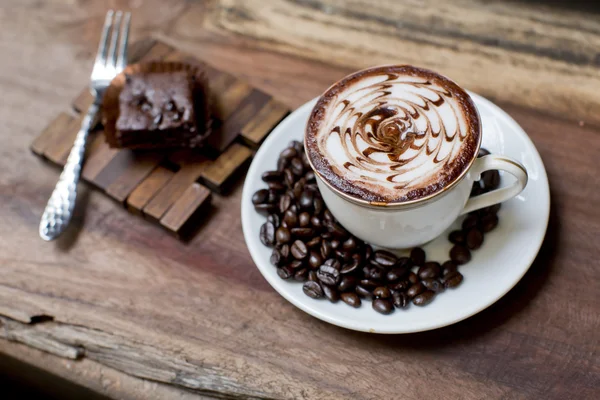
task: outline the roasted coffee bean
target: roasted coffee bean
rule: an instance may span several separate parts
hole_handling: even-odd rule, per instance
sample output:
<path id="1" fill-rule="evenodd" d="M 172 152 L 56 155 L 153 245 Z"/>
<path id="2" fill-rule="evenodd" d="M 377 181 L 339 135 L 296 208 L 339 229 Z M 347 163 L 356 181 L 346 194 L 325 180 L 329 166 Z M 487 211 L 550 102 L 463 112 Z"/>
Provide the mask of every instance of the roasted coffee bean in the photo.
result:
<path id="1" fill-rule="evenodd" d="M 401 292 L 408 290 L 412 284 L 407 280 L 401 280 L 399 281 L 388 285 L 388 287 L 393 291 L 403 291 Z"/>
<path id="2" fill-rule="evenodd" d="M 481 211 L 485 214 L 497 214 L 501 208 L 501 203 L 498 203 L 484 209 Z"/>
<path id="3" fill-rule="evenodd" d="M 315 248 L 318 250 L 321 243 L 321 239 L 320 236 L 316 236 L 307 242 L 306 243 L 307 247 L 311 248 Z"/>
<path id="4" fill-rule="evenodd" d="M 315 235 L 315 231 L 311 228 L 304 228 L 299 227 L 295 228 L 292 228 L 291 231 L 292 235 L 297 238 L 304 240 L 310 239 L 311 238 Z"/>
<path id="5" fill-rule="evenodd" d="M 286 266 L 277 269 L 277 273 L 280 278 L 286 280 L 284 279 L 288 279 L 293 276 L 294 272 L 293 271 L 290 267 Z"/>
<path id="6" fill-rule="evenodd" d="M 363 279 L 361 280 L 360 281 L 360 285 L 368 289 L 372 289 L 371 290 L 381 285 L 380 284 L 378 281 L 377 281 L 370 279 Z"/>
<path id="7" fill-rule="evenodd" d="M 313 202 L 313 208 L 316 215 L 320 215 L 323 211 L 325 206 L 323 201 L 320 197 L 316 197 L 315 195 Z"/>
<path id="8" fill-rule="evenodd" d="M 304 152 L 304 148 L 303 143 L 297 140 L 293 140 L 289 143 L 288 147 L 292 147 L 296 149 L 299 154 Z"/>
<path id="9" fill-rule="evenodd" d="M 352 260 L 357 262 L 358 264 L 362 264 L 363 260 L 363 256 L 362 253 L 353 253 L 351 259 L 352 257 Z"/>
<path id="10" fill-rule="evenodd" d="M 442 264 L 442 276 L 444 276 L 451 272 L 457 271 L 457 266 L 453 261 L 449 260 Z"/>
<path id="11" fill-rule="evenodd" d="M 341 274 L 350 274 L 357 270 L 359 266 L 359 261 L 354 259 L 349 262 L 343 265 L 343 266 L 340 271 Z"/>
<path id="12" fill-rule="evenodd" d="M 382 299 L 378 298 L 372 301 L 372 308 L 376 311 L 382 314 L 386 315 L 392 313 L 394 309 L 392 302 L 388 299 Z"/>
<path id="13" fill-rule="evenodd" d="M 279 158 L 277 162 L 277 170 L 279 171 L 283 171 L 287 168 L 289 164 L 288 160 L 283 158 Z"/>
<path id="14" fill-rule="evenodd" d="M 465 236 L 464 232 L 460 230 L 455 230 L 449 233 L 448 239 L 451 243 L 456 244 L 464 244 L 466 239 Z"/>
<path id="15" fill-rule="evenodd" d="M 316 216 L 312 216 L 310 221 L 312 226 L 317 229 L 321 228 L 322 226 L 322 221 Z"/>
<path id="16" fill-rule="evenodd" d="M 383 279 L 385 275 L 385 271 L 381 268 L 374 266 L 366 266 L 363 270 L 365 277 L 372 280 L 379 280 Z"/>
<path id="17" fill-rule="evenodd" d="M 279 197 L 279 193 L 277 191 L 270 189 L 268 191 L 268 198 L 267 202 L 270 204 L 272 204 L 278 206 Z"/>
<path id="18" fill-rule="evenodd" d="M 424 265 L 419 268 L 418 273 L 417 273 L 420 279 L 424 279 L 437 278 L 441 273 L 441 267 L 439 263 L 437 262 L 426 262 Z"/>
<path id="19" fill-rule="evenodd" d="M 490 154 L 490 153 L 487 149 L 481 148 L 480 149 L 477 157 L 479 158 Z"/>
<path id="20" fill-rule="evenodd" d="M 391 292 L 390 291 L 387 287 L 383 286 L 378 286 L 380 287 L 375 288 L 373 292 L 373 295 L 378 298 L 388 298 L 391 296 Z"/>
<path id="21" fill-rule="evenodd" d="M 471 257 L 469 249 L 463 245 L 454 245 L 450 251 L 450 257 L 453 262 L 458 265 L 463 265 L 470 261 Z"/>
<path id="22" fill-rule="evenodd" d="M 395 267 L 393 268 L 387 272 L 386 276 L 386 280 L 389 282 L 394 282 L 400 279 L 405 276 L 408 271 L 408 268 L 399 267 Z"/>
<path id="23" fill-rule="evenodd" d="M 290 248 L 290 251 L 293 257 L 299 260 L 306 258 L 308 254 L 308 250 L 304 242 L 300 241 L 301 240 L 298 240 L 294 241 Z"/>
<path id="24" fill-rule="evenodd" d="M 330 242 L 326 240 L 322 240 L 320 249 L 320 253 L 322 257 L 322 258 L 327 259 L 332 253 L 332 249 L 331 244 Z"/>
<path id="25" fill-rule="evenodd" d="M 348 291 L 354 289 L 356 286 L 357 281 L 355 277 L 350 275 L 345 275 L 343 276 L 342 276 L 338 285 L 338 289 L 342 292 Z"/>
<path id="26" fill-rule="evenodd" d="M 260 189 L 253 194 L 252 198 L 252 202 L 254 205 L 266 203 L 268 198 L 269 193 L 267 189 Z"/>
<path id="27" fill-rule="evenodd" d="M 444 287 L 448 288 L 452 288 L 456 287 L 461 284 L 463 280 L 463 276 L 460 272 L 456 271 L 452 272 L 451 272 L 443 277 L 442 280 Z"/>
<path id="28" fill-rule="evenodd" d="M 395 307 L 400 308 L 405 308 L 409 305 L 410 301 L 410 300 L 409 296 L 405 293 L 401 292 L 396 292 L 392 293 L 392 301 Z"/>
<path id="29" fill-rule="evenodd" d="M 358 247 L 358 243 L 356 238 L 352 236 L 350 236 L 347 240 L 342 243 L 342 248 L 347 251 L 353 251 Z"/>
<path id="30" fill-rule="evenodd" d="M 280 158 L 285 159 L 291 159 L 297 156 L 299 154 L 298 153 L 295 148 L 291 147 L 288 147 L 280 153 Z"/>
<path id="31" fill-rule="evenodd" d="M 315 175 L 316 174 L 312 171 L 307 171 L 304 176 L 308 183 L 309 182 L 314 182 L 316 178 Z"/>
<path id="32" fill-rule="evenodd" d="M 281 214 L 285 213 L 290 206 L 292 201 L 290 196 L 287 194 L 285 194 L 281 196 L 279 202 L 279 208 Z"/>
<path id="33" fill-rule="evenodd" d="M 283 173 L 280 171 L 267 171 L 262 174 L 262 180 L 265 182 L 281 182 L 283 179 Z"/>
<path id="34" fill-rule="evenodd" d="M 319 280 L 325 284 L 330 285 L 335 285 L 339 282 L 340 278 L 340 274 L 338 270 L 331 266 L 326 265 L 322 265 L 317 271 L 317 276 Z"/>
<path id="35" fill-rule="evenodd" d="M 341 243 L 339 240 L 335 239 L 330 241 L 331 248 L 332 250 L 336 250 L 340 247 Z"/>
<path id="36" fill-rule="evenodd" d="M 287 243 L 291 241 L 291 236 L 290 231 L 286 228 L 282 226 L 276 229 L 275 238 L 278 244 L 283 244 Z"/>
<path id="37" fill-rule="evenodd" d="M 369 260 L 372 256 L 373 252 L 374 252 L 372 246 L 368 245 L 366 245 L 365 248 L 365 260 Z"/>
<path id="38" fill-rule="evenodd" d="M 318 282 L 309 280 L 310 281 L 305 282 L 303 286 L 303 293 L 310 297 L 316 299 L 323 297 L 324 294 L 321 286 Z"/>
<path id="39" fill-rule="evenodd" d="M 304 228 L 310 225 L 310 214 L 307 212 L 301 212 L 298 218 L 299 220 L 299 226 Z"/>
<path id="40" fill-rule="evenodd" d="M 411 286 L 407 291 L 407 295 L 412 298 L 420 294 L 426 290 L 422 283 L 419 282 Z"/>
<path id="41" fill-rule="evenodd" d="M 410 269 L 413 265 L 411 258 L 407 257 L 399 257 L 395 267 Z"/>
<path id="42" fill-rule="evenodd" d="M 284 213 L 283 220 L 287 225 L 289 229 L 297 226 L 298 222 L 298 218 L 296 213 L 291 209 L 289 209 Z"/>
<path id="43" fill-rule="evenodd" d="M 438 279 L 423 279 L 421 282 L 427 289 L 437 293 L 443 290 L 443 286 Z"/>
<path id="44" fill-rule="evenodd" d="M 300 196 L 299 199 L 298 203 L 301 209 L 302 209 L 306 210 L 311 208 L 313 204 L 314 196 L 314 192 L 308 190 L 304 190 Z"/>
<path id="45" fill-rule="evenodd" d="M 489 214 L 484 216 L 483 216 L 481 220 L 481 228 L 484 233 L 490 232 L 491 231 L 497 227 L 499 221 L 497 215 L 493 214 Z"/>
<path id="46" fill-rule="evenodd" d="M 303 263 L 301 260 L 292 260 L 288 265 L 291 269 L 296 270 L 302 268 L 304 264 Z"/>
<path id="47" fill-rule="evenodd" d="M 470 215 L 465 218 L 465 219 L 462 224 L 462 228 L 464 232 L 468 232 L 471 229 L 477 227 L 479 221 L 477 216 L 475 215 Z"/>
<path id="48" fill-rule="evenodd" d="M 328 209 L 325 209 L 323 213 L 323 217 L 325 221 L 330 222 L 334 222 L 335 220 L 335 219 L 331 213 Z"/>
<path id="49" fill-rule="evenodd" d="M 316 271 L 312 270 L 311 269 L 308 273 L 308 280 L 313 281 L 318 281 L 317 274 L 316 276 Z"/>
<path id="50" fill-rule="evenodd" d="M 337 251 L 336 249 L 335 254 L 341 261 L 346 262 L 350 261 L 352 258 L 352 253 L 348 251 L 338 250 Z"/>
<path id="51" fill-rule="evenodd" d="M 281 245 L 279 249 L 281 255 L 286 261 L 288 258 L 290 253 L 290 249 L 288 244 L 283 244 L 285 245 Z"/>
<path id="52" fill-rule="evenodd" d="M 420 247 L 416 247 L 411 250 L 410 257 L 414 265 L 421 266 L 425 263 L 426 258 L 426 254 L 424 250 Z"/>
<path id="53" fill-rule="evenodd" d="M 273 224 L 276 228 L 279 227 L 280 223 L 280 218 L 278 214 L 269 214 L 267 217 L 267 222 L 269 222 Z"/>
<path id="54" fill-rule="evenodd" d="M 272 265 L 277 266 L 281 266 L 282 262 L 283 264 L 284 259 L 281 254 L 280 250 L 276 248 L 277 249 L 274 249 L 270 257 L 270 261 Z"/>
<path id="55" fill-rule="evenodd" d="M 297 270 L 296 270 L 294 274 L 294 279 L 297 281 L 303 282 L 307 280 L 308 270 L 307 268 L 302 268 Z"/>
<path id="56" fill-rule="evenodd" d="M 342 293 L 341 296 L 342 301 L 347 304 L 355 308 L 357 308 L 361 306 L 361 300 L 357 294 L 352 292 L 345 292 L 347 293 Z"/>
<path id="57" fill-rule="evenodd" d="M 484 189 L 488 190 L 492 190 L 497 189 L 500 183 L 500 176 L 498 170 L 489 170 L 482 173 L 481 176 L 483 183 Z"/>
<path id="58" fill-rule="evenodd" d="M 262 243 L 266 246 L 271 247 L 274 245 L 275 241 L 275 228 L 273 224 L 269 222 L 266 222 L 261 226 L 260 231 L 260 235 L 259 237 Z"/>
<path id="59" fill-rule="evenodd" d="M 302 152 L 302 161 L 305 168 L 311 168 L 311 166 L 308 160 L 308 158 L 305 152 Z"/>
<path id="60" fill-rule="evenodd" d="M 320 267 L 323 263 L 323 259 L 320 254 L 315 251 L 311 251 L 309 257 L 308 262 L 309 266 L 313 269 L 316 269 Z"/>
<path id="61" fill-rule="evenodd" d="M 322 285 L 322 289 L 325 297 L 331 302 L 334 303 L 338 302 L 340 298 L 340 295 L 336 288 L 326 285 Z"/>
<path id="62" fill-rule="evenodd" d="M 334 268 L 339 271 L 341 268 L 341 263 L 337 260 L 333 258 L 330 258 L 324 262 L 324 265 L 333 267 Z"/>
<path id="63" fill-rule="evenodd" d="M 273 213 L 278 212 L 278 207 L 273 204 L 263 203 L 264 204 L 260 204 L 254 205 L 255 210 L 260 213 L 264 215 L 267 215 Z"/>
<path id="64" fill-rule="evenodd" d="M 305 170 L 302 162 L 300 158 L 293 158 L 290 162 L 290 167 L 292 171 L 293 175 L 300 176 L 304 175 Z"/>
<path id="65" fill-rule="evenodd" d="M 306 183 L 304 187 L 306 188 L 304 189 L 310 190 L 316 193 L 317 195 L 319 189 L 317 184 L 315 183 Z M 304 179 L 306 178 L 301 178 Z"/>
<path id="66" fill-rule="evenodd" d="M 284 180 L 283 180 L 285 184 L 288 188 L 293 189 L 296 179 L 292 172 L 289 168 L 285 168 L 283 172 Z"/>
<path id="67" fill-rule="evenodd" d="M 479 182 L 474 182 L 470 193 L 470 197 L 474 197 L 484 193 L 485 192 L 483 188 L 481 187 Z"/>
<path id="68" fill-rule="evenodd" d="M 304 189 L 304 186 L 302 180 L 300 180 L 295 183 L 293 187 L 294 198 L 296 199 L 300 199 Z"/>
<path id="69" fill-rule="evenodd" d="M 419 306 L 424 306 L 428 304 L 433 300 L 435 296 L 434 292 L 430 290 L 426 290 L 413 298 L 413 304 Z"/>
<path id="70" fill-rule="evenodd" d="M 484 237 L 482 233 L 477 228 L 473 228 L 467 233 L 466 238 L 466 244 L 469 249 L 474 250 L 480 248 L 483 243 L 484 239 Z"/>
<path id="71" fill-rule="evenodd" d="M 335 223 L 328 227 L 329 232 L 335 237 L 341 240 L 344 240 L 349 234 L 346 229 L 343 228 L 340 224 L 336 223 Z"/>
<path id="72" fill-rule="evenodd" d="M 409 272 L 409 273 L 407 278 L 409 282 L 413 285 L 419 282 L 419 278 L 418 277 L 413 271 Z"/>
<path id="73" fill-rule="evenodd" d="M 282 182 L 278 182 L 274 181 L 276 182 L 268 182 L 267 184 L 269 188 L 270 189 L 277 192 L 281 192 L 285 191 L 285 187 Z"/>
<path id="74" fill-rule="evenodd" d="M 356 294 L 362 298 L 369 299 L 373 298 L 372 297 L 372 293 L 369 289 L 364 287 L 359 284 L 360 285 L 356 285 L 355 290 Z"/>
<path id="75" fill-rule="evenodd" d="M 383 267 L 390 267 L 394 266 L 397 262 L 398 261 L 397 257 L 393 254 L 387 251 L 383 250 L 376 250 L 373 256 L 373 260 Z"/>

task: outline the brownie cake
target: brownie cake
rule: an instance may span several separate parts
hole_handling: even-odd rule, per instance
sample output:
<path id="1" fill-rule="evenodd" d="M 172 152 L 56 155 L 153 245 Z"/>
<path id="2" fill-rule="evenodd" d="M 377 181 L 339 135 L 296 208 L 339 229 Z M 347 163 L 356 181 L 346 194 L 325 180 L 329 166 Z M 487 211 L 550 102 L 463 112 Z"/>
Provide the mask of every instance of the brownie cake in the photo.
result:
<path id="1" fill-rule="evenodd" d="M 193 147 L 199 146 L 206 134 L 205 129 L 204 113 L 196 111 L 205 109 L 204 104 L 197 104 L 205 101 L 202 91 L 197 89 L 195 80 L 187 71 L 174 72 L 144 73 L 128 75 L 123 88 L 119 96 L 119 115 L 113 135 L 107 135 L 107 140 L 111 147 L 144 148 Z"/>

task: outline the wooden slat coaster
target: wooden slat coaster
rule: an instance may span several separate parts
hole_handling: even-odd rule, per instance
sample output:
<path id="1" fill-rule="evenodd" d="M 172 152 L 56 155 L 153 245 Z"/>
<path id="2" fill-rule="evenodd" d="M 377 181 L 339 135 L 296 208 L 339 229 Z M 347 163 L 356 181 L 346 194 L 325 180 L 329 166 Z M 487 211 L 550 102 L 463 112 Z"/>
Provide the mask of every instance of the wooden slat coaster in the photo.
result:
<path id="1" fill-rule="evenodd" d="M 86 151 L 86 160 L 82 173 L 82 178 L 125 206 L 131 212 L 158 223 L 180 236 L 191 227 L 206 211 L 203 207 L 210 203 L 211 191 L 223 194 L 234 175 L 252 158 L 252 152 L 289 110 L 270 96 L 252 87 L 247 83 L 226 72 L 221 71 L 187 54 L 159 41 L 148 39 L 133 45 L 130 52 L 132 62 L 159 59 L 184 62 L 202 66 L 206 72 L 210 88 L 214 131 L 204 149 L 143 152 L 109 148 L 101 131 L 92 133 Z M 58 165 L 64 165 L 80 125 L 81 118 L 93 100 L 86 87 L 72 101 L 72 110 L 59 114 L 33 142 L 31 148 L 34 153 Z"/>

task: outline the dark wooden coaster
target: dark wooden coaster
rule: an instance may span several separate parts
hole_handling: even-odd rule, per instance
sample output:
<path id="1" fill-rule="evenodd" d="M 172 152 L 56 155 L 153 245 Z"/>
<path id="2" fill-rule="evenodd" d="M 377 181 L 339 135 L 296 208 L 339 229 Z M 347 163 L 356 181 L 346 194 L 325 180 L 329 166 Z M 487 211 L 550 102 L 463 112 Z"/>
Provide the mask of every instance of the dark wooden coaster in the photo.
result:
<path id="1" fill-rule="evenodd" d="M 151 39 L 146 39 L 131 45 L 130 58 L 132 63 L 154 60 L 174 60 L 203 65 L 207 72 L 213 106 L 214 131 L 210 138 L 209 146 L 206 150 L 138 151 L 109 148 L 101 131 L 92 133 L 86 152 L 86 160 L 82 173 L 83 179 L 125 206 L 131 212 L 153 221 L 179 236 L 185 235 L 209 208 L 212 192 L 224 194 L 234 175 L 251 160 L 253 152 L 270 132 L 290 112 L 287 107 L 270 96 L 228 73 L 216 69 L 164 43 Z M 86 87 L 72 102 L 73 111 L 60 113 L 31 144 L 31 151 L 55 164 L 63 166 L 71 148 L 83 115 L 93 100 Z"/>

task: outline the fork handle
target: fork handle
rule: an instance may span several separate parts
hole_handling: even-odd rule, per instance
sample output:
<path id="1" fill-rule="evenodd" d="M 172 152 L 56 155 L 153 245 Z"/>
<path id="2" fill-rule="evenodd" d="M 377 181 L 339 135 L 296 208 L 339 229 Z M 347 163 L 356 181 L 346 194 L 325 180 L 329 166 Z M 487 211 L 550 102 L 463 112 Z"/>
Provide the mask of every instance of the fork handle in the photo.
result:
<path id="1" fill-rule="evenodd" d="M 86 144 L 89 132 L 92 127 L 97 114 L 99 110 L 99 105 L 93 103 L 89 108 L 87 113 L 83 119 L 81 126 L 61 174 L 44 211 L 39 228 L 39 233 L 42 239 L 49 241 L 58 237 L 66 228 L 70 222 L 75 204 L 77 191 L 77 186 L 80 176 L 84 158 Z"/>

